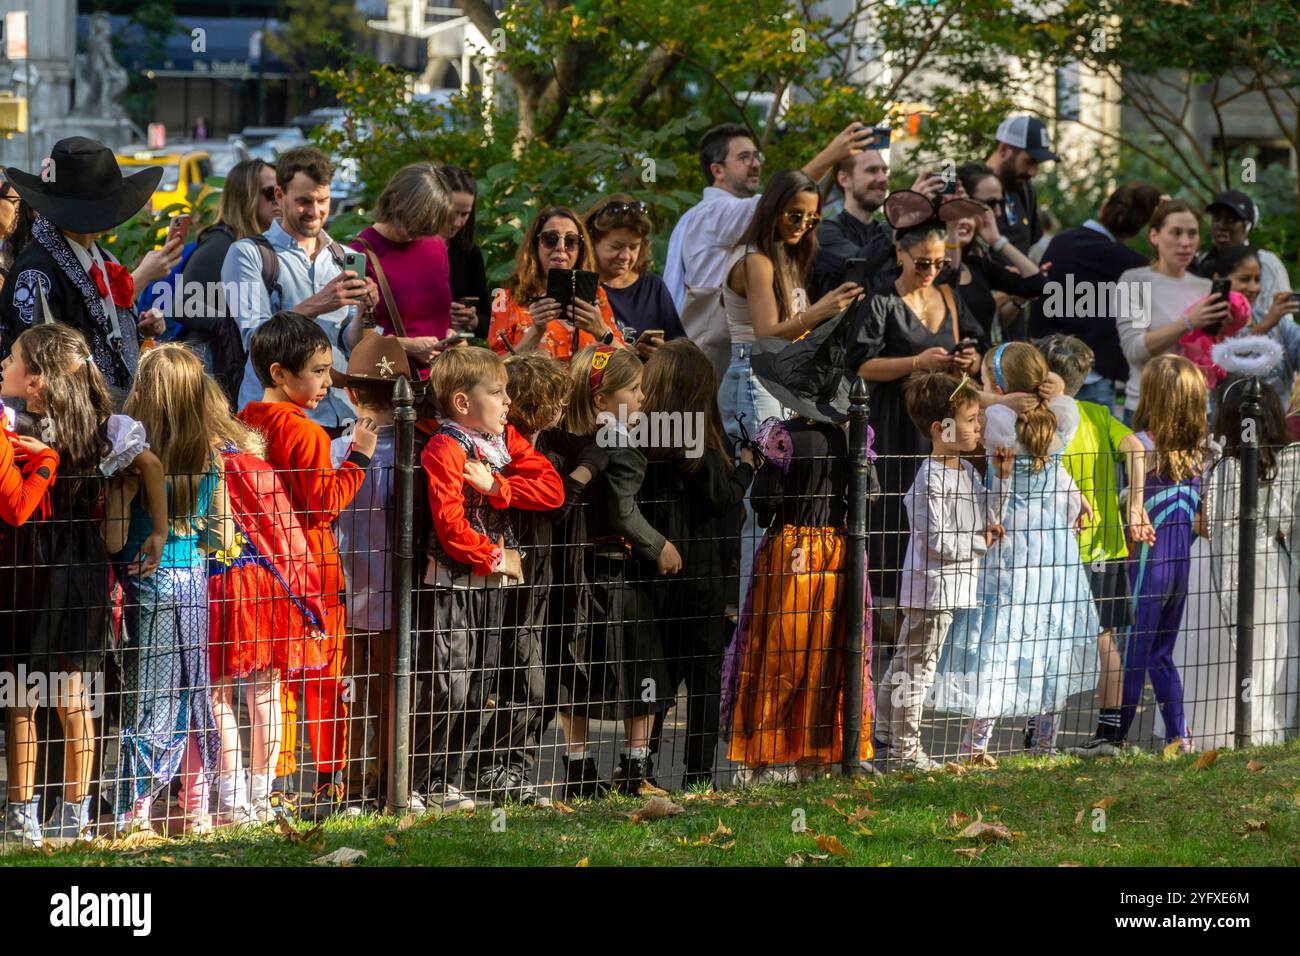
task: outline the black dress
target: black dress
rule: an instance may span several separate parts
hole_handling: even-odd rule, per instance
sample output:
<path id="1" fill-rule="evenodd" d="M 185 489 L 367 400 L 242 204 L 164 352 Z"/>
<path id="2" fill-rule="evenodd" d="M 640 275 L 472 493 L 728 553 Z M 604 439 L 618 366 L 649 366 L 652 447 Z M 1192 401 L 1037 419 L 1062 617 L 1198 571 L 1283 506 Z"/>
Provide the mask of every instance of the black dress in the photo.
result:
<path id="1" fill-rule="evenodd" d="M 993 293 L 999 292 L 1025 299 L 1034 299 L 1042 294 L 1045 280 L 1041 274 L 1025 277 L 1008 268 L 999 255 L 993 258 L 972 254 L 962 258 L 970 281 L 963 283 L 957 279 L 957 270 L 950 270 L 957 292 L 983 330 L 986 338 L 991 341 L 993 325 L 997 318 L 997 305 Z"/>
<path id="2" fill-rule="evenodd" d="M 922 434 L 909 417 L 903 397 L 903 379 L 869 382 L 870 416 L 882 493 L 869 512 L 868 524 L 872 593 L 895 597 L 898 573 L 906 553 L 907 522 L 902 500 L 911 485 L 921 459 L 929 454 L 931 446 L 928 436 Z M 962 338 L 976 339 L 981 355 L 988 347 L 988 338 L 960 296 L 945 297 L 945 316 L 935 332 L 929 331 L 903 300 L 894 287 L 872 296 L 858 312 L 848 345 L 847 362 L 854 371 L 869 358 L 911 357 L 935 346 L 950 350 L 955 344 L 952 309 L 955 304 L 958 330 Z"/>
<path id="3" fill-rule="evenodd" d="M 474 334 L 480 338 L 487 338 L 491 319 L 491 305 L 482 250 L 476 244 L 466 248 L 454 240 L 447 243 L 449 266 L 450 288 L 453 301 L 470 296 L 478 297 L 474 307 L 478 317 L 478 324 Z"/>

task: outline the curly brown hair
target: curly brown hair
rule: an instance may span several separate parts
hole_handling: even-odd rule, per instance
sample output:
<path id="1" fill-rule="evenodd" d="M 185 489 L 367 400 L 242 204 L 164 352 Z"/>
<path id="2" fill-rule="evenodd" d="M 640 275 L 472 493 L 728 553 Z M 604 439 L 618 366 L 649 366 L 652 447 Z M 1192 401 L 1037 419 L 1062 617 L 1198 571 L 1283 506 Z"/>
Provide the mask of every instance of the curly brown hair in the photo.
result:
<path id="1" fill-rule="evenodd" d="M 506 357 L 507 390 L 511 403 L 508 413 L 508 421 L 521 435 L 530 436 L 552 426 L 567 406 L 571 389 L 570 379 L 565 365 L 540 351 Z"/>
<path id="2" fill-rule="evenodd" d="M 542 209 L 528 227 L 516 253 L 515 269 L 505 285 L 515 303 L 524 305 L 546 293 L 547 279 L 537 252 L 539 236 L 546 221 L 556 217 L 563 217 L 572 221 L 580 237 L 580 246 L 576 268 L 596 272 L 595 260 L 591 239 L 581 218 L 571 208 L 560 206 L 549 206 Z"/>

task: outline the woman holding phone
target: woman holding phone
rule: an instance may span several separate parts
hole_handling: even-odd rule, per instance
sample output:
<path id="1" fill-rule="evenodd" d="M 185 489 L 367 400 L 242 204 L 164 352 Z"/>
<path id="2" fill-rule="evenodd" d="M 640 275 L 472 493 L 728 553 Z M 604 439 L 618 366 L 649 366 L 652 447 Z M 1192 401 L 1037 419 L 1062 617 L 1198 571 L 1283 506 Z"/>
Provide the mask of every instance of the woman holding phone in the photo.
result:
<path id="1" fill-rule="evenodd" d="M 550 270 L 583 270 L 595 277 L 595 260 L 591 241 L 580 217 L 568 207 L 550 206 L 541 210 L 528 227 L 516 255 L 516 266 L 505 287 L 493 291 L 488 345 L 498 353 L 543 351 L 566 364 L 576 352 L 593 342 L 623 346 L 627 344 L 616 324 L 606 292 L 597 285 L 593 302 L 577 296 L 567 305 L 548 295 Z"/>
<path id="2" fill-rule="evenodd" d="M 1155 208 L 1148 230 L 1148 241 L 1157 254 L 1151 265 L 1128 270 L 1121 274 L 1118 284 L 1121 293 L 1127 292 L 1129 307 L 1117 310 L 1116 323 L 1122 349 L 1131 369 L 1125 397 L 1124 422 L 1130 424 L 1137 407 L 1142 369 L 1154 356 L 1177 350 L 1181 336 L 1196 329 L 1215 328 L 1229 316 L 1226 297 L 1212 293 L 1211 281 L 1194 275 L 1188 271 L 1199 244 L 1200 213 L 1190 204 L 1181 200 L 1165 200 Z"/>
<path id="3" fill-rule="evenodd" d="M 452 215 L 440 234 L 446 243 L 450 268 L 451 324 L 455 330 L 472 332 L 477 338 L 487 338 L 491 320 L 491 301 L 489 295 L 483 254 L 476 242 L 476 180 L 467 168 L 445 164 L 438 169 L 451 196 Z"/>
<path id="4" fill-rule="evenodd" d="M 601 284 L 610 302 L 616 323 L 645 360 L 666 341 L 685 335 L 671 296 L 661 277 L 649 271 L 651 264 L 650 239 L 652 228 L 646 205 L 625 194 L 614 194 L 599 201 L 587 216 L 585 224 L 592 241 Z"/>
<path id="5" fill-rule="evenodd" d="M 451 332 L 451 301 L 448 252 L 440 233 L 452 215 L 451 197 L 433 163 L 421 162 L 405 166 L 392 176 L 376 201 L 373 225 L 363 230 L 349 246 L 365 256 L 365 274 L 374 279 L 381 293 L 374 314 L 377 327 L 384 334 L 395 335 L 409 356 L 425 365 L 447 344 L 445 340 Z M 348 347 L 355 347 L 364 329 L 364 310 L 358 310 L 348 330 Z"/>

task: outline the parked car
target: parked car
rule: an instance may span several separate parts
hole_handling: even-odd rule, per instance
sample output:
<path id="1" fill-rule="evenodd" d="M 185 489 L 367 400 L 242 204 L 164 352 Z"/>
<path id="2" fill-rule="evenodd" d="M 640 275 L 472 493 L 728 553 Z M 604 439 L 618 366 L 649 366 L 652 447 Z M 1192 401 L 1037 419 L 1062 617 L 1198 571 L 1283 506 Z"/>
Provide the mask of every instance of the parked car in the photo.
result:
<path id="1" fill-rule="evenodd" d="M 214 175 L 213 161 L 206 145 L 189 144 L 182 142 L 155 149 L 144 146 L 125 146 L 116 153 L 116 159 L 126 175 L 146 166 L 162 166 L 163 175 L 151 198 L 151 210 L 156 213 L 170 205 L 179 204 L 187 208 L 212 190 L 203 183 L 210 176 Z M 191 189 L 196 189 L 197 193 L 192 198 Z"/>
<path id="2" fill-rule="evenodd" d="M 247 127 L 236 136 L 230 138 L 242 141 L 251 156 L 273 163 L 279 154 L 290 148 L 306 144 L 306 137 L 297 126 L 285 127 Z"/>

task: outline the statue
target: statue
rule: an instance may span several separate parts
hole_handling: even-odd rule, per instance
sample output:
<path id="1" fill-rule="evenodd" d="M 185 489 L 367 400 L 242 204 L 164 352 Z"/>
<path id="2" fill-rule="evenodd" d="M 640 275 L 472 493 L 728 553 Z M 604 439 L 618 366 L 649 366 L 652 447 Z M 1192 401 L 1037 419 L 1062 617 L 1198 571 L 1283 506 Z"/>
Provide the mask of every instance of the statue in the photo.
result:
<path id="1" fill-rule="evenodd" d="M 114 60 L 111 43 L 111 25 L 109 15 L 100 11 L 92 16 L 86 52 L 77 54 L 75 68 L 75 99 L 73 114 L 114 118 L 124 117 L 124 109 L 114 101 L 128 86 L 128 77 L 124 68 Z"/>

